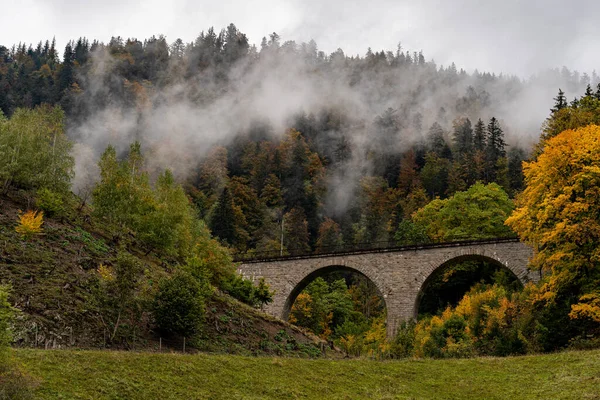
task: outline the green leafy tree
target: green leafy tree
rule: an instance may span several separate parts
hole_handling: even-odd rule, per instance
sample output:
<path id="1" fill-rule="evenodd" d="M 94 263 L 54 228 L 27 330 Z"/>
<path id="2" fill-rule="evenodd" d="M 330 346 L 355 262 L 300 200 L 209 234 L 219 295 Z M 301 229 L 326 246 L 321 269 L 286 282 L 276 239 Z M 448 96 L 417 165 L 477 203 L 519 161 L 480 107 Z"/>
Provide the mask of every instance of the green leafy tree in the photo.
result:
<path id="1" fill-rule="evenodd" d="M 189 233 L 194 216 L 188 199 L 182 187 L 175 182 L 171 172 L 167 170 L 160 175 L 155 186 L 153 204 L 146 214 L 140 216 L 137 231 L 140 239 L 152 250 L 156 249 L 161 251 L 165 254 L 173 255 L 177 254 L 184 255 L 188 253 L 190 248 Z"/>
<path id="2" fill-rule="evenodd" d="M 139 320 L 141 311 L 139 299 L 135 295 L 139 282 L 142 266 L 139 260 L 125 251 L 120 251 L 115 264 L 112 268 L 101 264 L 98 270 L 100 280 L 99 290 L 96 294 L 95 300 L 99 316 L 108 332 L 108 340 L 115 343 L 120 338 L 126 340 L 136 327 Z M 119 328 L 125 325 L 130 330 L 119 335 Z"/>
<path id="3" fill-rule="evenodd" d="M 108 145 L 99 162 L 100 174 L 100 180 L 92 191 L 94 209 L 94 213 L 97 217 L 106 219 L 117 227 L 121 234 L 126 229 L 135 231 L 140 225 L 142 217 L 154 211 L 155 207 L 155 201 L 147 174 L 143 169 L 143 159 L 139 142 L 135 142 L 130 147 L 130 151 L 126 160 L 119 161 L 114 147 Z"/>
<path id="4" fill-rule="evenodd" d="M 64 112 L 59 107 L 42 106 L 31 110 L 18 109 L 9 120 L 0 115 L 0 178 L 1 190 L 5 192 L 11 187 L 19 187 L 27 189 L 38 189 L 45 188 L 64 195 L 69 192 L 73 171 L 74 161 L 70 153 L 72 145 L 64 132 Z"/>
<path id="5" fill-rule="evenodd" d="M 427 234 L 432 240 L 441 241 L 491 238 L 511 236 L 512 232 L 504 223 L 513 209 L 513 205 L 507 194 L 499 185 L 492 183 L 487 185 L 478 182 L 466 191 L 456 193 L 450 198 L 444 200 L 436 199 L 415 213 L 413 218 L 415 223 L 426 228 Z"/>
<path id="6" fill-rule="evenodd" d="M 399 245 L 409 245 L 422 244 L 430 242 L 428 235 L 424 226 L 416 224 L 410 220 L 405 219 L 400 222 L 396 231 L 394 238 Z"/>

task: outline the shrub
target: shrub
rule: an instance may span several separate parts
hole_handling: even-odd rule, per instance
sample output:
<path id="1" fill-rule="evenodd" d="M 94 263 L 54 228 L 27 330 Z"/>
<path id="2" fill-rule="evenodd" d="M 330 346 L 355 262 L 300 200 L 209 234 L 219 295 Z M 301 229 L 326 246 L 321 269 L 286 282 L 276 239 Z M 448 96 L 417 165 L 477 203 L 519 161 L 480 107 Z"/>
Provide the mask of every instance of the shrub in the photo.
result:
<path id="1" fill-rule="evenodd" d="M 180 271 L 171 277 L 163 279 L 159 283 L 159 288 L 153 302 L 153 309 L 155 321 L 158 328 L 162 331 L 186 336 L 191 335 L 197 332 L 201 325 L 204 317 L 204 297 L 207 291 L 205 286 L 189 273 L 184 271 Z"/>
<path id="2" fill-rule="evenodd" d="M 222 289 L 231 296 L 242 302 L 255 307 L 261 307 L 271 302 L 272 301 L 274 292 L 269 290 L 269 285 L 265 282 L 264 277 L 260 279 L 258 286 L 255 286 L 252 281 L 244 278 L 240 275 L 235 274 L 222 282 Z"/>
<path id="3" fill-rule="evenodd" d="M 62 214 L 65 210 L 64 203 L 62 195 L 47 188 L 43 188 L 39 190 L 38 189 L 37 194 L 36 203 L 39 208 L 46 212 L 47 215 L 58 215 Z"/>
<path id="4" fill-rule="evenodd" d="M 19 212 L 19 223 L 15 230 L 16 232 L 21 234 L 23 237 L 28 238 L 32 237 L 34 235 L 42 233 L 43 230 L 41 226 L 43 223 L 43 211 L 31 211 L 31 210 L 24 213 Z"/>
<path id="5" fill-rule="evenodd" d="M 414 321 L 404 321 L 399 327 L 393 340 L 391 343 L 390 353 L 391 357 L 396 358 L 403 358 L 412 357 L 415 345 L 415 327 L 416 325 Z"/>

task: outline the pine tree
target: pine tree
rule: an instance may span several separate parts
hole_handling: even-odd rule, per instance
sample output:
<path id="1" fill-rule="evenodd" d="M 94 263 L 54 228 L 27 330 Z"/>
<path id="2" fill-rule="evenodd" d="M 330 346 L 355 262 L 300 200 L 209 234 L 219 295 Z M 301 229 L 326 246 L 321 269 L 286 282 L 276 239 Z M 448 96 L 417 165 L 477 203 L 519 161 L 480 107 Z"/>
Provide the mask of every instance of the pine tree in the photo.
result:
<path id="1" fill-rule="evenodd" d="M 498 179 L 497 168 L 499 160 L 506 157 L 505 145 L 503 132 L 496 118 L 492 116 L 487 128 L 487 139 L 485 155 L 486 153 L 486 177 L 488 182 L 493 182 Z"/>
<path id="2" fill-rule="evenodd" d="M 477 122 L 474 129 L 473 143 L 475 150 L 483 150 L 485 149 L 486 141 L 485 126 L 484 122 L 483 122 L 480 117 Z"/>
<path id="3" fill-rule="evenodd" d="M 452 158 L 451 157 L 451 151 L 445 140 L 443 128 L 435 121 L 430 128 L 428 132 L 427 139 L 427 143 L 428 151 L 435 153 L 440 157 L 448 159 Z"/>
<path id="4" fill-rule="evenodd" d="M 559 88 L 558 95 L 554 98 L 555 102 L 554 106 L 551 110 L 552 113 L 554 113 L 566 107 L 567 107 L 567 100 L 565 95 L 563 91 Z"/>
<path id="5" fill-rule="evenodd" d="M 465 154 L 471 153 L 473 146 L 473 131 L 471 121 L 467 118 L 465 119 L 459 119 L 455 121 L 454 126 L 454 154 L 459 157 Z"/>
<path id="6" fill-rule="evenodd" d="M 225 187 L 218 199 L 213 212 L 209 221 L 209 226 L 213 235 L 216 236 L 224 242 L 232 246 L 238 244 L 239 240 L 238 231 L 238 227 L 236 223 L 236 211 L 234 207 L 233 199 L 228 188 Z"/>

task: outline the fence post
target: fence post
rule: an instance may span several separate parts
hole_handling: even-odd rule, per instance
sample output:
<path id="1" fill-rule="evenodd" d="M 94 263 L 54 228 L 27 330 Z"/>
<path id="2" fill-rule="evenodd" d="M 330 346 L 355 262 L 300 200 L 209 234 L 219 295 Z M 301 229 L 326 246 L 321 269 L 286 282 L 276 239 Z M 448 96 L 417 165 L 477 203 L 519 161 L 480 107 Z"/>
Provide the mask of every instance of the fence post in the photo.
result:
<path id="1" fill-rule="evenodd" d="M 183 353 L 185 353 L 186 339 L 184 336 L 183 341 Z"/>
<path id="2" fill-rule="evenodd" d="M 163 351 L 162 350 L 162 337 L 159 337 L 159 352 Z"/>

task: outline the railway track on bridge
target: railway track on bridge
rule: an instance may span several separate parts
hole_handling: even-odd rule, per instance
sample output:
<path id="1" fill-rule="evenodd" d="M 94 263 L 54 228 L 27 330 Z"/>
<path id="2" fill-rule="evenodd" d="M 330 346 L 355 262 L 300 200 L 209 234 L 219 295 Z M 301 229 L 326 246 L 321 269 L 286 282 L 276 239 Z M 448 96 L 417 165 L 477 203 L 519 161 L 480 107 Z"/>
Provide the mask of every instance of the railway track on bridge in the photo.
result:
<path id="1" fill-rule="evenodd" d="M 386 246 L 382 244 L 392 244 L 388 242 L 372 243 L 364 247 L 350 246 L 346 246 L 324 249 L 323 251 L 290 255 L 281 255 L 273 251 L 255 253 L 250 255 L 238 254 L 234 254 L 234 262 L 240 262 L 245 264 L 271 262 L 302 259 L 320 258 L 336 256 L 377 253 L 400 252 L 439 248 L 459 247 L 488 244 L 498 244 L 521 241 L 516 237 L 505 237 L 501 238 L 485 239 L 426 243 L 421 244 L 394 246 L 395 245 Z"/>

